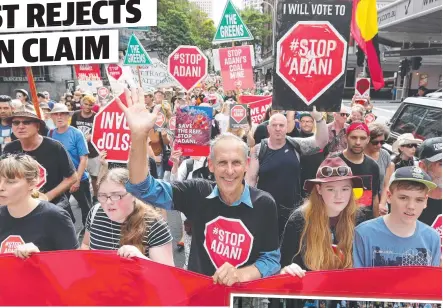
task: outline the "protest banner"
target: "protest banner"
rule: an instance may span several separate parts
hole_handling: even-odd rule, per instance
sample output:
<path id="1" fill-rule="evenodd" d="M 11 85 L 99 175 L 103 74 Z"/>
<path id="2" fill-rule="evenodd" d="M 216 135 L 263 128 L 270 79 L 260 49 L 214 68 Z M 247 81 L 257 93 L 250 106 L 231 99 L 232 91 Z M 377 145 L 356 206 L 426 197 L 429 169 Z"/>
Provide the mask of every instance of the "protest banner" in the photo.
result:
<path id="1" fill-rule="evenodd" d="M 179 46 L 168 56 L 168 71 L 171 77 L 172 77 L 187 91 L 189 91 L 195 87 L 207 76 L 208 70 L 208 59 L 198 47 L 194 46 Z"/>
<path id="2" fill-rule="evenodd" d="M 340 110 L 345 79 L 348 41 L 350 36 L 350 27 L 352 12 L 352 1 L 330 0 L 319 0 L 314 2 L 309 0 L 280 0 L 277 7 L 277 42 L 275 58 L 276 67 L 273 82 L 273 109 L 281 110 L 311 111 L 315 105 L 318 111 L 336 111 Z"/>
<path id="3" fill-rule="evenodd" d="M 355 88 L 355 95 L 357 95 L 357 98 L 369 98 L 370 94 L 370 78 L 358 78 L 356 79 Z"/>
<path id="4" fill-rule="evenodd" d="M 131 142 L 129 127 L 127 123 L 126 118 L 115 99 L 114 99 L 98 112 L 94 119 L 91 142 L 99 154 L 102 151 L 106 151 L 107 155 L 106 160 L 110 162 L 121 163 L 127 163 L 128 159 Z M 126 97 L 124 93 L 119 96 L 122 102 L 126 105 Z"/>
<path id="5" fill-rule="evenodd" d="M 141 83 L 142 88 L 147 92 L 150 91 L 154 91 L 159 85 L 163 84 L 180 85 L 169 75 L 167 65 L 155 58 L 152 58 L 152 65 L 140 66 L 137 72 L 137 68 L 132 68 L 132 72 L 134 77 L 134 81 L 137 85 Z M 139 77 L 140 76 L 141 81 L 140 83 Z M 140 75 L 138 73 L 139 70 Z"/>
<path id="6" fill-rule="evenodd" d="M 261 101 L 265 99 L 272 101 L 272 96 L 251 95 L 240 95 L 239 98 L 240 103 L 245 104 L 249 104 L 255 102 Z"/>
<path id="7" fill-rule="evenodd" d="M 249 45 L 244 46 L 238 46 L 230 48 L 223 48 L 219 49 L 219 58 L 221 71 L 221 75 L 223 80 L 223 90 L 235 90 L 252 88 L 254 85 L 252 61 L 253 53 L 253 46 Z"/>
<path id="8" fill-rule="evenodd" d="M 221 43 L 239 41 L 253 40 L 254 38 L 251 33 L 249 29 L 243 21 L 240 15 L 237 11 L 231 0 L 227 0 L 226 4 L 221 17 L 220 22 L 214 35 L 213 44 L 217 44 Z"/>
<path id="9" fill-rule="evenodd" d="M 95 93 L 97 90 L 97 88 L 103 87 L 103 84 L 100 71 L 100 66 L 97 64 L 84 64 L 80 65 L 74 65 L 77 80 L 81 89 L 87 92 L 91 93 Z"/>
<path id="10" fill-rule="evenodd" d="M 270 98 L 266 98 L 259 101 L 255 101 L 248 104 L 250 109 L 251 118 L 251 122 L 255 124 L 258 124 L 262 123 L 264 116 L 265 118 L 266 111 L 272 104 L 272 97 L 268 97 Z"/>
<path id="11" fill-rule="evenodd" d="M 248 125 L 247 116 L 247 106 L 243 104 L 231 104 L 230 107 L 230 121 L 229 119 L 230 128 L 233 129 L 242 128 Z"/>
<path id="12" fill-rule="evenodd" d="M 123 66 L 123 61 L 121 58 L 120 62 L 113 64 L 109 64 L 105 65 L 106 71 L 111 88 L 112 91 L 115 96 L 120 96 L 120 94 L 124 92 L 124 89 L 128 87 L 132 88 L 137 87 L 134 81 L 134 77 L 130 66 Z"/>
<path id="13" fill-rule="evenodd" d="M 184 156 L 208 156 L 210 151 L 210 144 L 212 124 L 213 115 L 212 108 L 210 107 L 187 106 L 187 107 L 177 109 L 176 118 L 175 143 L 175 148 L 181 148 Z"/>
<path id="14" fill-rule="evenodd" d="M 25 260 L 6 254 L 0 255 L 0 288 L 2 292 L 0 299 L 0 305 L 5 306 L 205 306 L 229 306 L 230 294 L 249 293 L 258 293 L 265 295 L 298 295 L 322 297 L 322 296 L 352 298 L 400 299 L 409 302 L 417 300 L 441 301 L 442 287 L 442 269 L 438 267 L 419 267 L 415 266 L 395 267 L 380 267 L 327 271 L 309 271 L 302 279 L 288 275 L 280 275 L 228 287 L 214 283 L 212 278 L 181 269 L 138 258 L 127 259 L 118 256 L 116 251 L 74 251 L 45 252 L 32 254 L 30 258 Z"/>

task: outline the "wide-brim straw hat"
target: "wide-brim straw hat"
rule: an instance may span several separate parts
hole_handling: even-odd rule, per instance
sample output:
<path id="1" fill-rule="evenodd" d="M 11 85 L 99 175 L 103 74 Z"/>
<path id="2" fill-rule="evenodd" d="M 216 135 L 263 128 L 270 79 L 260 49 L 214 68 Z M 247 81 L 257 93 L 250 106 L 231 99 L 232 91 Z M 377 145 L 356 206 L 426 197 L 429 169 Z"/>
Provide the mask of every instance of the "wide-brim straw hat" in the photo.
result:
<path id="1" fill-rule="evenodd" d="M 33 105 L 31 104 L 25 104 L 27 105 L 22 105 L 21 107 L 16 109 L 15 112 L 13 112 L 11 116 L 6 119 L 8 123 L 12 122 L 13 119 L 17 117 L 23 117 L 38 120 L 44 127 L 46 124 L 44 120 L 39 118 L 35 109 Z M 43 110 L 40 109 L 40 113 L 43 118 Z"/>
<path id="2" fill-rule="evenodd" d="M 48 114 L 64 113 L 68 113 L 71 117 L 74 113 L 74 111 L 69 111 L 68 107 L 64 104 L 60 103 L 56 103 L 50 113 L 49 111 Z"/>
<path id="3" fill-rule="evenodd" d="M 420 145 L 423 141 L 420 139 L 415 138 L 412 133 L 407 133 L 400 135 L 397 139 L 393 144 L 392 147 L 392 151 L 397 154 L 399 154 L 399 147 L 410 144 L 415 144 Z"/>

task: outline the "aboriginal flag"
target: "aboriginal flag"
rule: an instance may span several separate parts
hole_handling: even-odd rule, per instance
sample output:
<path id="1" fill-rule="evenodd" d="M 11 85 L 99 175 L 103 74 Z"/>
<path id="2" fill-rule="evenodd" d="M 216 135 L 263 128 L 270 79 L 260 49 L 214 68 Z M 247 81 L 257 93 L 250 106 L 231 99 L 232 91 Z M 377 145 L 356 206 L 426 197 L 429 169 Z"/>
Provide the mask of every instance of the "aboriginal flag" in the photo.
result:
<path id="1" fill-rule="evenodd" d="M 351 25 L 351 32 L 354 39 L 357 43 L 359 47 L 367 57 L 367 61 L 370 74 L 374 89 L 377 90 L 383 88 L 384 84 L 383 71 L 380 63 L 377 39 L 378 31 L 378 22 L 376 0 L 353 0 L 353 7 Z"/>

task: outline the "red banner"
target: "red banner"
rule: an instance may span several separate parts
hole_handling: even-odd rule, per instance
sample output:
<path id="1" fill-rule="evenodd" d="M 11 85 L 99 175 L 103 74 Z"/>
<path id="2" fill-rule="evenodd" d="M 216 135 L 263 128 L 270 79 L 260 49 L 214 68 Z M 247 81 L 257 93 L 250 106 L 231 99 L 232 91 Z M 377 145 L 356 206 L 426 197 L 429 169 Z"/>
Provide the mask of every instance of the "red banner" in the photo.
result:
<path id="1" fill-rule="evenodd" d="M 100 66 L 97 64 L 83 64 L 79 65 L 74 65 L 75 70 L 76 74 L 77 80 L 82 81 L 94 81 L 101 80 Z"/>
<path id="2" fill-rule="evenodd" d="M 257 124 L 258 124 L 262 123 L 264 116 L 265 118 L 266 111 L 272 104 L 272 97 L 267 98 L 263 99 L 262 100 L 249 103 L 251 118 L 252 123 Z"/>
<path id="3" fill-rule="evenodd" d="M 223 82 L 223 88 L 226 90 L 232 90 L 253 88 L 254 86 L 252 62 L 252 46 L 248 45 L 244 46 L 238 46 L 230 48 L 223 48 L 219 49 L 220 65 Z"/>
<path id="4" fill-rule="evenodd" d="M 249 293 L 314 296 L 322 297 L 343 297 L 440 301 L 442 292 L 442 268 L 426 267 L 386 267 L 333 271 L 308 272 L 303 279 L 282 275 L 272 277 L 238 285 L 231 288 L 213 284 L 212 279 L 195 273 L 141 259 L 124 259 L 118 256 L 115 251 L 63 251 L 38 253 L 26 260 L 22 260 L 11 255 L 0 255 L 0 306 L 46 306 L 50 305 L 61 306 L 229 306 L 229 293 Z"/>
<path id="5" fill-rule="evenodd" d="M 243 104 L 249 104 L 254 102 L 261 101 L 265 99 L 272 101 L 272 96 L 251 95 L 250 95 L 241 95 L 239 98 L 239 102 Z"/>

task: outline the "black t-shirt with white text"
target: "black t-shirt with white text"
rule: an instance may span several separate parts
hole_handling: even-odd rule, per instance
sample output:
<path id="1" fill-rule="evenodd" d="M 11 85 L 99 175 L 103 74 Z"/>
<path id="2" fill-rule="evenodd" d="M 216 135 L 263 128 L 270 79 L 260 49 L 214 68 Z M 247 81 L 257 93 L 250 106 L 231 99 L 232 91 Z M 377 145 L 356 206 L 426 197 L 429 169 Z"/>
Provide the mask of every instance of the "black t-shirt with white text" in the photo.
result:
<path id="1" fill-rule="evenodd" d="M 77 249 L 79 245 L 76 235 L 73 223 L 69 215 L 66 211 L 55 205 L 46 201 L 41 201 L 32 212 L 25 216 L 20 218 L 15 218 L 10 215 L 7 206 L 0 206 L 0 243 L 9 237 L 17 237 L 23 241 L 22 243 L 15 241 L 9 244 L 12 248 L 18 244 L 32 243 L 42 251 L 70 250 Z"/>
<path id="2" fill-rule="evenodd" d="M 188 270 L 209 276 L 214 275 L 216 269 L 228 261 L 234 266 L 242 267 L 254 264 L 263 252 L 276 251 L 279 247 L 279 239 L 277 225 L 277 214 L 275 201 L 269 194 L 253 187 L 249 188 L 253 209 L 242 203 L 236 206 L 228 206 L 217 197 L 211 199 L 207 198 L 213 191 L 215 183 L 207 180 L 199 179 L 193 179 L 180 182 L 171 182 L 174 208 L 183 213 L 192 223 L 192 240 L 188 266 Z"/>
<path id="3" fill-rule="evenodd" d="M 46 184 L 39 190 L 43 193 L 49 192 L 60 184 L 64 179 L 72 176 L 76 171 L 72 162 L 72 161 L 67 152 L 61 143 L 48 137 L 43 137 L 43 141 L 38 148 L 32 151 L 23 151 L 21 144 L 19 140 L 13 141 L 5 146 L 4 153 L 8 153 L 12 154 L 23 153 L 27 154 L 33 157 L 42 167 L 46 169 L 47 176 L 46 177 Z M 50 201 L 53 203 L 58 204 L 65 195 L 64 194 Z"/>
<path id="4" fill-rule="evenodd" d="M 439 232 L 440 236 L 442 236 L 441 224 L 438 223 L 437 218 L 441 217 L 442 215 L 442 199 L 436 199 L 428 198 L 427 205 L 427 206 L 423 211 L 419 218 L 419 220 L 435 229 Z"/>
<path id="5" fill-rule="evenodd" d="M 81 115 L 81 110 L 79 110 L 74 113 L 71 119 L 71 126 L 72 126 L 80 130 L 86 138 L 86 135 L 91 135 L 92 137 L 92 132 L 94 119 L 96 114 L 94 112 L 91 117 L 86 118 Z M 98 156 L 99 154 L 96 150 L 95 148 L 89 140 L 88 145 L 89 154 L 88 157 L 90 158 L 94 158 Z"/>
<path id="6" fill-rule="evenodd" d="M 380 191 L 380 174 L 379 167 L 376 161 L 364 154 L 364 161 L 360 164 L 355 164 L 350 161 L 340 152 L 339 156 L 351 169 L 354 176 L 358 176 L 362 178 L 363 184 L 364 185 L 363 194 L 360 198 L 356 200 L 358 204 L 362 207 L 365 213 L 368 220 L 374 218 L 373 212 L 373 208 L 374 198 L 378 196 Z"/>

